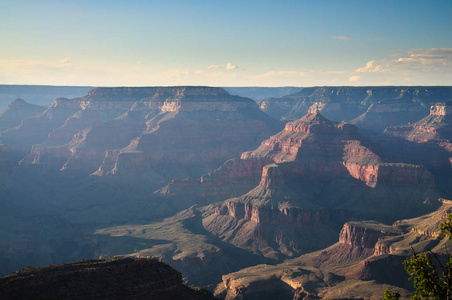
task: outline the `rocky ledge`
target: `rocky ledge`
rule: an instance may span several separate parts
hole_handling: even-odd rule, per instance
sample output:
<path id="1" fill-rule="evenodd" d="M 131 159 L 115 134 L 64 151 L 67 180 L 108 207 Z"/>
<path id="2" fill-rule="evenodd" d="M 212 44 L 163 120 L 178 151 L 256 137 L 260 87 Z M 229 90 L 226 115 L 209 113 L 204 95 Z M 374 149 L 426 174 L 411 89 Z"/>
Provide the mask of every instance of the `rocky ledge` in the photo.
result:
<path id="1" fill-rule="evenodd" d="M 155 258 L 117 258 L 87 260 L 66 264 L 35 268 L 26 268 L 9 275 L 0 278 L 0 293 L 3 299 L 138 299 L 215 299 L 210 293 L 202 289 L 192 288 L 182 285 L 182 274 Z"/>
<path id="2" fill-rule="evenodd" d="M 369 248 L 374 248 L 374 255 L 379 255 L 388 254 L 394 250 L 390 247 L 386 246 L 378 240 L 385 237 L 395 235 L 399 232 L 390 226 L 385 226 L 380 223 L 378 227 L 373 225 L 371 222 L 348 222 L 344 224 L 344 225 L 340 233 L 339 238 L 339 243 L 348 245 L 352 247 Z"/>

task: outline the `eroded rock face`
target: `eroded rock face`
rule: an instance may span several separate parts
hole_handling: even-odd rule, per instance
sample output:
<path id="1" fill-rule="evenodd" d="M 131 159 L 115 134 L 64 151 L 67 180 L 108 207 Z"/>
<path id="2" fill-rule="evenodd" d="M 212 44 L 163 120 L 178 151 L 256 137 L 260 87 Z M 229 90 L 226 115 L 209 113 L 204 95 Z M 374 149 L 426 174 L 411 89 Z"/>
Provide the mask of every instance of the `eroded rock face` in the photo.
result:
<path id="1" fill-rule="evenodd" d="M 335 240 L 335 230 L 331 228 L 334 223 L 331 212 L 325 209 L 319 209 L 295 207 L 289 207 L 282 205 L 274 207 L 268 205 L 254 204 L 250 202 L 246 203 L 238 201 L 226 201 L 216 208 L 214 213 L 203 220 L 204 227 L 211 233 L 236 246 L 272 259 L 279 259 L 285 256 L 290 257 L 317 249 L 323 245 L 327 245 Z M 317 232 L 315 239 L 312 233 Z"/>
<path id="2" fill-rule="evenodd" d="M 317 107 L 313 107 L 306 116 L 296 121 L 287 123 L 283 131 L 263 142 L 259 148 L 254 151 L 242 153 L 242 159 L 257 158 L 263 157 L 270 158 L 276 163 L 289 162 L 297 162 L 295 166 L 283 165 L 270 168 L 264 168 L 261 183 L 263 183 L 267 177 L 276 180 L 275 173 L 268 176 L 268 172 L 288 172 L 295 176 L 304 176 L 321 180 L 329 180 L 335 177 L 341 177 L 349 175 L 370 185 L 375 185 L 376 177 L 376 168 L 382 161 L 366 144 L 358 133 L 357 128 L 352 125 L 341 123 L 336 123 L 326 119 L 319 112 Z"/>
<path id="3" fill-rule="evenodd" d="M 249 204 L 245 204 L 238 202 L 228 201 L 225 206 L 217 207 L 215 211 L 215 215 L 227 215 L 237 219 L 241 219 L 254 222 L 260 224 L 289 225 L 299 227 L 307 226 L 320 227 L 324 224 L 327 223 L 330 217 L 330 212 L 326 211 L 318 211 L 306 209 L 282 207 L 278 209 L 273 208 L 256 206 Z"/>
<path id="4" fill-rule="evenodd" d="M 345 223 L 340 233 L 339 238 L 339 243 L 347 244 L 353 247 L 370 248 L 374 248 L 377 243 L 379 238 L 380 238 L 389 234 L 381 230 L 370 229 L 370 228 L 354 226 L 353 223 Z"/>
<path id="5" fill-rule="evenodd" d="M 215 291 L 215 295 L 229 299 L 242 299 L 258 297 L 260 299 L 273 299 L 272 291 L 280 295 L 282 299 L 291 299 L 288 294 L 297 296 L 301 292 L 301 299 L 359 299 L 363 298 L 378 299 L 388 286 L 401 292 L 403 298 L 408 298 L 412 293 L 412 282 L 408 280 L 409 276 L 403 266 L 403 262 L 413 249 L 418 253 L 427 252 L 432 250 L 439 259 L 445 259 L 448 255 L 451 243 L 445 239 L 439 237 L 439 225 L 451 211 L 451 201 L 441 198 L 442 205 L 438 210 L 426 215 L 416 218 L 397 221 L 391 225 L 387 225 L 374 221 L 359 221 L 347 222 L 343 227 L 339 235 L 339 241 L 325 249 L 286 260 L 279 264 L 262 264 L 246 268 L 223 276 Z M 281 281 L 287 284 L 281 286 Z"/>
<path id="6" fill-rule="evenodd" d="M 86 260 L 68 264 L 37 268 L 28 268 L 0 278 L 0 291 L 3 299 L 29 299 L 34 298 L 57 299 L 107 299 L 124 299 L 128 298 L 143 299 L 215 299 L 210 293 L 204 290 L 189 288 L 183 285 L 181 274 L 167 265 L 153 258 L 112 258 L 101 260 Z"/>
<path id="7" fill-rule="evenodd" d="M 431 173 L 422 166 L 391 163 L 383 163 L 379 156 L 368 147 L 368 142 L 359 136 L 356 127 L 347 124 L 332 122 L 323 117 L 316 106 L 302 119 L 287 124 L 284 130 L 265 141 L 256 150 L 242 154 L 241 161 L 260 160 L 265 159 L 273 163 L 263 166 L 258 187 L 235 199 L 225 201 L 216 208 L 215 214 L 205 218 L 203 224 L 208 231 L 237 246 L 253 252 L 259 251 L 268 257 L 274 258 L 281 254 L 289 256 L 306 252 L 306 240 L 310 241 L 311 251 L 321 244 L 320 240 L 312 242 L 315 236 L 324 235 L 326 241 L 339 232 L 338 226 L 358 216 L 383 220 L 392 220 L 401 214 L 412 215 L 422 210 L 431 209 L 437 206 L 434 181 Z M 373 252 L 378 236 L 363 246 L 367 252 Z M 399 208 L 409 204 L 410 209 L 402 212 Z M 427 199 L 435 199 L 432 203 Z"/>
<path id="8" fill-rule="evenodd" d="M 384 131 L 389 135 L 401 137 L 408 141 L 419 143 L 426 143 L 431 141 L 442 142 L 447 142 L 441 140 L 446 140 L 450 141 L 452 137 L 452 101 L 442 103 L 438 103 L 430 108 L 430 114 L 426 117 L 411 125 L 396 127 L 389 127 Z"/>
<path id="9" fill-rule="evenodd" d="M 439 176 L 445 179 L 438 181 L 439 186 L 443 189 L 451 193 L 450 185 L 452 170 L 452 102 L 444 102 L 431 106 L 429 115 L 415 123 L 409 125 L 396 127 L 389 127 L 385 129 L 385 134 L 377 139 L 385 151 L 391 156 L 409 163 L 420 164 L 426 167 L 436 176 Z"/>
<path id="10" fill-rule="evenodd" d="M 386 127 L 393 126 L 399 126 L 420 120 L 428 114 L 428 107 L 423 102 L 419 101 L 393 100 L 386 101 L 381 101 L 371 104 L 365 113 L 355 119 L 350 121 L 350 123 L 356 125 L 360 130 L 369 134 L 382 133 Z"/>
<path id="11" fill-rule="evenodd" d="M 22 120 L 21 124 L 15 128 L 11 128 L 7 131 L 0 134 L 0 139 L 3 143 L 29 150 L 35 144 L 43 143 L 48 137 L 49 133 L 56 129 L 64 124 L 66 120 L 80 109 L 80 101 L 75 99 L 71 100 L 63 98 L 58 98 L 49 105 L 41 114 Z"/>
<path id="12" fill-rule="evenodd" d="M 87 96 L 70 100 L 60 98 L 51 103 L 45 112 L 37 118 L 28 120 L 14 131 L 1 137 L 4 141 L 21 143 L 21 139 L 27 139 L 25 148 L 40 143 L 22 161 L 23 165 L 36 164 L 56 170 L 101 176 L 110 175 L 124 175 L 142 173 L 151 176 L 165 178 L 167 182 L 174 178 L 197 177 L 216 168 L 229 158 L 238 157 L 242 152 L 258 145 L 261 141 L 280 129 L 280 123 L 261 112 L 253 100 L 229 94 L 221 88 L 201 87 L 152 87 L 148 88 L 98 88 L 89 92 Z M 57 157 L 62 159 L 49 160 L 45 157 Z M 66 160 L 63 159 L 62 153 L 66 154 Z"/>

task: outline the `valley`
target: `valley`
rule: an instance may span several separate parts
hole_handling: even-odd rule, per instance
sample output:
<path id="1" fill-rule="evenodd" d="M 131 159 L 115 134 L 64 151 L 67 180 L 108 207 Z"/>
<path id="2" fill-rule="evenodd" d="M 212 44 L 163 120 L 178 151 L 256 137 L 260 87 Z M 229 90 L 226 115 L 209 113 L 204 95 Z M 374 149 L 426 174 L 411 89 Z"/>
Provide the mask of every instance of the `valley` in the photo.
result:
<path id="1" fill-rule="evenodd" d="M 130 87 L 94 88 L 81 95 L 61 97 L 33 104 L 26 99 L 12 99 L 0 114 L 0 276 L 25 268 L 118 256 L 139 258 L 156 257 L 182 273 L 184 283 L 205 287 L 221 299 L 299 299 L 380 299 L 386 287 L 397 290 L 406 298 L 413 291 L 402 263 L 410 254 L 410 246 L 420 253 L 429 249 L 444 255 L 451 245 L 439 237 L 438 226 L 452 210 L 452 87 L 442 86 L 267 88 L 224 88 L 201 86 L 176 86 L 172 87 Z"/>

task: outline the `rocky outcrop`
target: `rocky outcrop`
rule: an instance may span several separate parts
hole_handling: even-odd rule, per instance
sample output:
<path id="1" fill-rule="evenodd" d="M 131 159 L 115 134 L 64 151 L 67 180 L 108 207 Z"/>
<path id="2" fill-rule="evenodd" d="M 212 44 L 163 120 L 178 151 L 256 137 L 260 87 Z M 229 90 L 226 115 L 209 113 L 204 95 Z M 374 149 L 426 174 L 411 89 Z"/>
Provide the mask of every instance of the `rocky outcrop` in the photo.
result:
<path id="1" fill-rule="evenodd" d="M 374 228 L 363 226 L 360 224 L 351 222 L 347 222 L 343 227 L 339 235 L 339 241 L 340 243 L 349 245 L 353 247 L 368 248 L 375 248 L 378 253 L 382 249 L 382 244 L 377 244 L 380 238 L 392 235 L 396 235 L 392 232 L 387 232 L 382 229 L 378 229 L 378 225 Z"/>
<path id="2" fill-rule="evenodd" d="M 442 199 L 443 204 L 438 210 L 414 219 L 401 220 L 391 225 L 387 225 L 374 221 L 359 221 L 347 222 L 343 227 L 339 235 L 339 242 L 324 249 L 287 260 L 279 264 L 262 264 L 246 268 L 223 276 L 215 291 L 215 295 L 229 299 L 244 299 L 257 297 L 261 299 L 271 299 L 275 297 L 272 291 L 283 299 L 291 299 L 300 292 L 302 299 L 379 299 L 386 288 L 400 291 L 403 298 L 408 298 L 412 291 L 412 282 L 408 281 L 408 275 L 403 266 L 403 262 L 410 254 L 413 248 L 417 253 L 433 251 L 440 260 L 449 251 L 451 243 L 436 236 L 439 231 L 439 223 L 443 221 L 443 217 L 451 212 L 451 201 Z"/>
<path id="3" fill-rule="evenodd" d="M 384 132 L 390 135 L 401 137 L 406 140 L 417 143 L 426 143 L 431 141 L 438 142 L 449 142 L 452 138 L 452 101 L 447 102 L 438 103 L 430 108 L 430 114 L 426 117 L 411 125 L 396 127 L 389 127 Z"/>
<path id="4" fill-rule="evenodd" d="M 279 259 L 285 256 L 291 257 L 295 255 L 315 250 L 324 245 L 334 242 L 336 234 L 335 223 L 335 218 L 340 219 L 339 214 L 332 217 L 333 213 L 325 209 L 306 208 L 281 205 L 272 206 L 249 202 L 242 203 L 243 196 L 235 201 L 225 201 L 215 209 L 215 213 L 203 219 L 203 225 L 209 232 L 238 247 L 272 259 Z M 318 238 L 314 238 L 313 231 Z"/>
<path id="5" fill-rule="evenodd" d="M 328 120 L 319 113 L 317 106 L 314 106 L 306 116 L 296 121 L 287 123 L 283 131 L 263 142 L 259 148 L 251 152 L 242 153 L 242 159 L 262 157 L 271 158 L 275 163 L 290 162 L 296 162 L 297 164 L 286 164 L 282 166 L 275 166 L 264 168 L 261 184 L 265 184 L 265 178 L 276 180 L 276 173 L 269 176 L 268 172 L 279 172 L 282 178 L 281 172 L 290 173 L 289 178 L 296 176 L 301 176 L 323 180 L 350 175 L 355 178 L 365 182 L 370 186 L 375 185 L 377 175 L 376 166 L 381 164 L 381 159 L 365 144 L 369 144 L 358 134 L 357 128 L 352 125 L 341 123 L 336 123 Z"/>
<path id="6" fill-rule="evenodd" d="M 0 278 L 0 293 L 3 299 L 29 299 L 34 298 L 57 299 L 105 299 L 123 299 L 127 298 L 142 299 L 214 299 L 212 295 L 205 290 L 183 286 L 181 274 L 167 265 L 153 258 L 111 258 L 100 260 L 86 260 L 68 264 L 37 268 L 26 268 L 9 275 Z"/>
<path id="7" fill-rule="evenodd" d="M 287 225 L 298 227 L 308 226 L 319 227 L 328 222 L 330 217 L 330 212 L 326 211 L 317 211 L 309 209 L 303 209 L 291 207 L 282 207 L 277 209 L 273 208 L 255 206 L 251 204 L 245 204 L 238 202 L 228 201 L 225 206 L 216 207 L 215 215 L 227 215 L 237 219 L 241 219 L 254 222 L 260 224 Z"/>
<path id="8" fill-rule="evenodd" d="M 304 117 L 296 121 L 287 123 L 283 131 L 264 141 L 256 150 L 242 154 L 242 159 L 257 157 L 265 157 L 270 158 L 277 163 L 290 161 L 307 159 L 312 161 L 321 155 L 315 152 L 314 147 L 319 146 L 326 142 L 331 147 L 337 147 L 336 142 L 341 143 L 342 140 L 347 140 L 358 137 L 356 128 L 347 124 L 336 123 L 327 119 L 320 114 L 317 107 L 313 107 Z M 313 157 L 309 157 L 309 153 L 304 153 L 312 149 L 312 154 L 318 154 Z M 330 160 L 332 156 L 326 156 L 322 160 Z"/>
<path id="9" fill-rule="evenodd" d="M 396 247 L 392 246 L 393 245 L 388 245 L 380 241 L 377 241 L 374 247 L 374 250 L 373 255 L 376 256 L 388 255 L 392 253 L 396 250 Z"/>
<path id="10" fill-rule="evenodd" d="M 263 166 L 258 186 L 240 197 L 224 201 L 216 209 L 214 214 L 205 218 L 203 224 L 208 231 L 237 246 L 253 252 L 259 251 L 268 257 L 274 258 L 281 254 L 289 256 L 308 250 L 300 237 L 310 241 L 322 231 L 326 239 L 315 241 L 310 244 L 312 250 L 339 232 L 338 224 L 351 220 L 357 216 L 382 220 L 393 220 L 401 215 L 411 216 L 427 209 L 433 209 L 438 206 L 434 180 L 432 174 L 422 166 L 391 163 L 384 163 L 376 153 L 369 148 L 369 143 L 359 135 L 355 126 L 347 124 L 329 121 L 320 114 L 317 107 L 313 107 L 311 111 L 302 119 L 286 124 L 285 129 L 264 142 L 256 150 L 243 153 L 240 161 L 261 160 L 265 159 L 274 163 Z M 366 253 L 372 253 L 379 236 L 378 235 L 367 244 L 362 245 Z M 401 209 L 408 205 L 410 209 Z"/>

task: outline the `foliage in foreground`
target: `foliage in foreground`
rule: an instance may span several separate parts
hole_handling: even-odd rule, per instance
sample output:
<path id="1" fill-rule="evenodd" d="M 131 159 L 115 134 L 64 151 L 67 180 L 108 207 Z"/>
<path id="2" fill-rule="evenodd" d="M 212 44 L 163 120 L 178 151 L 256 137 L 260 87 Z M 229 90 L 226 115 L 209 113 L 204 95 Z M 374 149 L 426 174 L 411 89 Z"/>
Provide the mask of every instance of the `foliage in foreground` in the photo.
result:
<path id="1" fill-rule="evenodd" d="M 404 266 L 407 272 L 414 281 L 415 294 L 410 298 L 414 300 L 423 299 L 443 300 L 448 299 L 452 299 L 452 255 L 448 253 L 446 264 L 442 263 L 436 254 L 430 251 L 430 254 L 422 253 L 417 255 L 413 248 L 412 251 L 412 257 L 404 261 Z M 440 224 L 440 229 L 444 237 L 446 237 L 452 241 L 452 214 L 449 214 L 446 220 Z M 399 299 L 400 293 L 389 290 L 386 290 L 384 294 L 383 300 L 395 300 Z M 439 267 L 438 269 L 433 262 L 433 257 Z"/>

